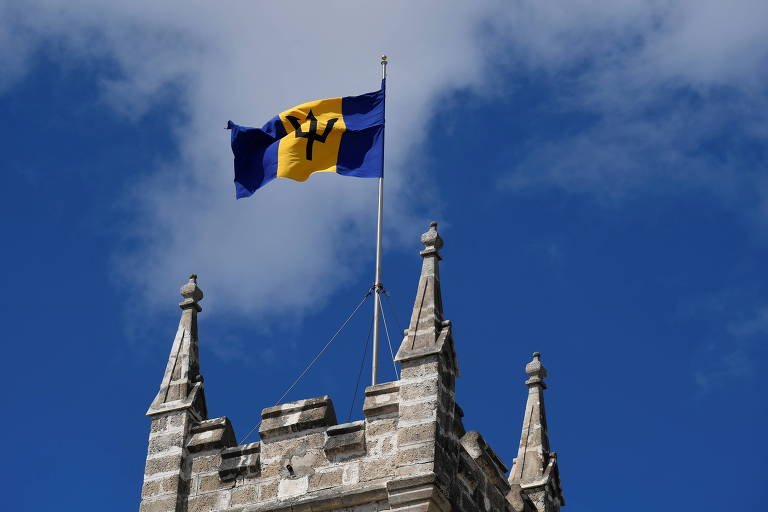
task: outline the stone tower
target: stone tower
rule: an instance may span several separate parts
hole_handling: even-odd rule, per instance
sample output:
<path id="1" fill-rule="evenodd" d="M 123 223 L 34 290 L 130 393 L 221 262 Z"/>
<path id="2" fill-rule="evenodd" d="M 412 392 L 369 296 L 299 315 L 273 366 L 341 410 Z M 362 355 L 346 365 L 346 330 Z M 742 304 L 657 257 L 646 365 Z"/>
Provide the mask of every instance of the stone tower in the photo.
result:
<path id="1" fill-rule="evenodd" d="M 152 419 L 140 509 L 144 512 L 267 512 L 369 512 L 389 510 L 404 512 L 556 512 L 564 504 L 555 454 L 549 451 L 543 396 L 545 371 L 537 352 L 526 367 L 528 395 L 519 450 L 508 477 L 505 465 L 477 431 L 465 431 L 462 421 L 463 414 L 454 397 L 458 369 L 450 321 L 443 317 L 439 265 L 442 242 L 434 222 L 422 237 L 422 268 L 411 318 L 395 360 L 402 366 L 399 380 L 366 387 L 362 420 L 338 425 L 331 398 L 324 396 L 268 407 L 261 412 L 260 441 L 238 445 L 230 421 L 225 417 L 208 419 L 202 377 L 199 372 L 197 317 L 203 295 L 193 275 L 181 289 L 181 319 L 159 391 L 146 414 Z"/>

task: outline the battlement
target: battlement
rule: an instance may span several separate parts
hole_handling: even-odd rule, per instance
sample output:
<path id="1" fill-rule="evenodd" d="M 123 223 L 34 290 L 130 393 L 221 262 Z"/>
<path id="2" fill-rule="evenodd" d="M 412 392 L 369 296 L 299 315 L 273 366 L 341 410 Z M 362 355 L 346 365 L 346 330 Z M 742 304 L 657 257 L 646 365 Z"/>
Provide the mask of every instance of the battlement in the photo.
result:
<path id="1" fill-rule="evenodd" d="M 226 417 L 207 419 L 203 380 L 199 373 L 196 320 L 202 295 L 193 276 L 183 288 L 182 317 L 161 387 L 147 414 L 153 419 L 141 503 L 142 512 L 188 511 L 301 512 L 441 511 L 484 512 L 496 511 L 535 512 L 556 511 L 563 502 L 554 455 L 543 453 L 550 468 L 538 472 L 534 453 L 528 447 L 548 449 L 542 403 L 531 405 L 532 390 L 542 391 L 545 372 L 536 358 L 529 381 L 529 405 L 518 460 L 531 460 L 523 473 L 513 470 L 508 481 L 506 466 L 477 431 L 465 432 L 454 392 L 458 368 L 449 321 L 443 319 L 437 263 L 442 242 L 434 224 L 422 238 L 426 248 L 421 254 L 424 260 L 414 312 L 395 361 L 401 364 L 400 380 L 366 387 L 362 420 L 338 425 L 332 399 L 326 396 L 290 402 L 262 409 L 258 442 L 238 445 L 231 423 Z"/>

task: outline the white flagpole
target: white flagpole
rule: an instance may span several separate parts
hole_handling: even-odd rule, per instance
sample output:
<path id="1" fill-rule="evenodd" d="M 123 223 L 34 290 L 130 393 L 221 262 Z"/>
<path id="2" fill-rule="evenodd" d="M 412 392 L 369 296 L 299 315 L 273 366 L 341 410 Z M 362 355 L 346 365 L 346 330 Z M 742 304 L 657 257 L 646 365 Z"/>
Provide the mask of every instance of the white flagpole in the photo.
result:
<path id="1" fill-rule="evenodd" d="M 382 235 L 384 181 L 382 165 L 382 175 L 378 181 L 378 204 L 377 227 L 376 261 L 374 291 L 373 343 L 372 368 L 372 385 L 378 384 L 378 364 L 379 342 L 379 321 L 381 306 L 380 302 L 381 300 L 380 293 L 382 289 L 381 278 Z M 387 58 L 384 54 L 381 58 L 382 74 L 382 80 L 386 79 L 387 71 Z M 382 156 L 382 163 L 383 165 L 383 154 Z"/>

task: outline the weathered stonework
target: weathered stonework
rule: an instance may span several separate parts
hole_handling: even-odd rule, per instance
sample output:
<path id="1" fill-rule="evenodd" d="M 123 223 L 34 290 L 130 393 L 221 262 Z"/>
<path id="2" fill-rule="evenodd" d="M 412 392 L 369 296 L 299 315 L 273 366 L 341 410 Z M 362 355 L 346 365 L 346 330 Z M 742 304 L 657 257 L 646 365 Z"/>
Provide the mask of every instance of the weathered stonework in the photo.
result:
<path id="1" fill-rule="evenodd" d="M 197 321 L 202 295 L 194 275 L 182 289 L 182 317 L 160 389 L 147 414 L 152 420 L 140 510 L 147 512 L 274 512 L 370 512 L 388 510 L 404 512 L 555 512 L 563 503 L 555 454 L 549 451 L 543 404 L 544 372 L 537 355 L 527 367 L 529 394 L 520 449 L 508 479 L 506 467 L 478 432 L 464 430 L 461 409 L 455 401 L 455 381 L 459 373 L 450 322 L 443 317 L 439 270 L 441 241 L 434 222 L 423 236 L 422 270 L 411 320 L 395 360 L 401 365 L 400 380 L 367 387 L 363 406 L 364 420 L 338 425 L 331 398 L 324 396 L 284 404 L 263 409 L 259 441 L 239 446 L 228 418 L 208 419 L 202 377 L 199 372 Z"/>

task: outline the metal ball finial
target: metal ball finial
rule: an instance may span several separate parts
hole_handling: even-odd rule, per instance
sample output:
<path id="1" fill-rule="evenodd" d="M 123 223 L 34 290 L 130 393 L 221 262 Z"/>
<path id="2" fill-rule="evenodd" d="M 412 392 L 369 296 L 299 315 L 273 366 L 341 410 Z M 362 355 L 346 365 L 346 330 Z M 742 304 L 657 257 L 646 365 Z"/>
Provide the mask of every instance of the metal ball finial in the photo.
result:
<path id="1" fill-rule="evenodd" d="M 381 58 L 382 63 L 386 63 L 387 61 L 387 57 L 386 55 L 382 55 Z"/>

